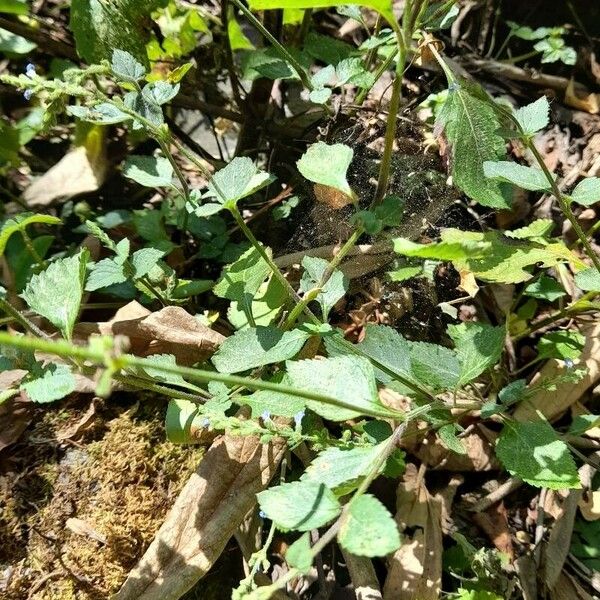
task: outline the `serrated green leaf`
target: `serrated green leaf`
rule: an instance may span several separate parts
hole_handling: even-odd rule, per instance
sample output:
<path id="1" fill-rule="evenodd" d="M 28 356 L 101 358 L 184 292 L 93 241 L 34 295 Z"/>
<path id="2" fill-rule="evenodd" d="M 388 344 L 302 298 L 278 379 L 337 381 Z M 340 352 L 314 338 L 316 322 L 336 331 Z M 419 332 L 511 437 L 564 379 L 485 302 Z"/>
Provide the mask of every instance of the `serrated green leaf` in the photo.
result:
<path id="1" fill-rule="evenodd" d="M 539 340 L 537 346 L 538 358 L 554 358 L 563 360 L 567 359 L 576 360 L 581 354 L 585 345 L 585 336 L 578 331 L 566 330 L 562 330 L 544 334 Z"/>
<path id="2" fill-rule="evenodd" d="M 115 49 L 112 55 L 111 67 L 113 74 L 122 81 L 135 83 L 142 79 L 146 72 L 144 65 L 137 61 L 134 56 L 125 50 Z"/>
<path id="3" fill-rule="evenodd" d="M 452 423 L 441 426 L 437 431 L 439 438 L 448 449 L 458 454 L 463 455 L 467 453 L 466 449 L 461 440 L 457 437 L 458 429 L 457 424 Z"/>
<path id="4" fill-rule="evenodd" d="M 496 445 L 496 454 L 510 473 L 537 487 L 544 487 L 552 489 L 580 488 L 581 486 L 576 466 L 567 446 L 558 436 L 552 427 L 544 420 L 534 422 L 510 422 L 505 425 Z"/>
<path id="5" fill-rule="evenodd" d="M 233 335 L 225 339 L 211 360 L 218 371 L 225 373 L 237 373 L 261 366 L 284 361 L 296 355 L 310 336 L 307 332 L 297 329 L 290 331 L 283 331 L 275 327 L 267 326 L 239 330 Z"/>
<path id="6" fill-rule="evenodd" d="M 583 291 L 600 291 L 600 272 L 595 267 L 590 268 L 578 272 L 575 276 L 575 284 Z"/>
<path id="7" fill-rule="evenodd" d="M 300 173 L 311 182 L 331 187 L 342 192 L 352 198 L 356 198 L 346 178 L 348 168 L 353 160 L 353 151 L 350 147 L 343 144 L 337 144 L 329 145 L 323 142 L 317 142 L 316 144 L 312 144 L 297 162 L 297 167 Z"/>
<path id="8" fill-rule="evenodd" d="M 289 566 L 295 568 L 304 573 L 308 573 L 312 565 L 312 559 L 310 539 L 310 533 L 306 531 L 300 538 L 290 545 L 285 554 L 285 560 Z"/>
<path id="9" fill-rule="evenodd" d="M 166 372 L 160 366 L 177 367 L 176 357 L 171 354 L 154 354 L 147 357 L 144 362 L 144 366 L 138 366 L 135 371 L 146 376 L 153 380 L 181 387 L 188 388 L 189 384 L 184 380 L 182 376 L 176 373 Z"/>
<path id="10" fill-rule="evenodd" d="M 577 415 L 573 420 L 569 428 L 568 433 L 574 436 L 580 436 L 585 434 L 590 429 L 600 426 L 600 416 L 592 414 L 585 414 L 581 415 Z"/>
<path id="11" fill-rule="evenodd" d="M 87 291 L 93 291 L 121 283 L 127 281 L 123 265 L 110 258 L 106 258 L 92 265 L 91 270 L 87 279 L 85 289 Z"/>
<path id="12" fill-rule="evenodd" d="M 488 178 L 498 181 L 512 184 L 527 190 L 534 191 L 549 190 L 551 186 L 543 171 L 538 168 L 534 168 L 521 165 L 512 161 L 485 161 L 483 164 L 484 175 Z"/>
<path id="13" fill-rule="evenodd" d="M 322 288 L 317 298 L 321 308 L 324 320 L 327 320 L 330 311 L 335 305 L 345 294 L 348 288 L 349 282 L 342 272 L 336 269 Z M 315 288 L 330 263 L 326 260 L 319 257 L 303 257 L 302 264 L 305 270 L 300 281 L 300 291 L 307 293 Z"/>
<path id="14" fill-rule="evenodd" d="M 549 114 L 550 106 L 545 95 L 536 100 L 536 101 L 518 109 L 514 113 L 514 115 L 526 135 L 532 135 L 546 127 L 549 122 Z"/>
<path id="15" fill-rule="evenodd" d="M 335 447 L 326 449 L 320 453 L 306 469 L 303 475 L 302 480 L 324 484 L 331 489 L 335 489 L 339 495 L 345 495 L 360 485 L 363 478 L 368 473 L 382 451 L 383 443 L 374 446 L 356 447 L 347 450 Z"/>
<path id="16" fill-rule="evenodd" d="M 130 155 L 123 164 L 123 175 L 143 186 L 148 187 L 162 187 L 171 185 L 173 176 L 173 168 L 169 160 L 163 157 L 158 157 L 135 155 Z"/>
<path id="17" fill-rule="evenodd" d="M 251 307 L 251 313 L 254 320 L 255 326 L 265 325 L 270 325 L 282 311 L 287 299 L 288 295 L 287 291 L 276 277 L 271 277 L 268 282 L 262 284 L 252 300 Z M 228 321 L 237 329 L 241 329 L 249 327 L 247 312 L 238 302 L 232 302 L 227 313 Z"/>
<path id="18" fill-rule="evenodd" d="M 89 253 L 85 249 L 75 256 L 56 260 L 44 271 L 32 277 L 21 296 L 33 311 L 44 317 L 60 330 L 64 337 L 70 341 L 75 322 L 77 318 L 84 289 L 84 282 Z"/>
<path id="19" fill-rule="evenodd" d="M 0 256 L 4 254 L 7 242 L 14 233 L 25 231 L 26 227 L 35 223 L 55 225 L 61 224 L 61 219 L 49 215 L 35 214 L 29 212 L 25 212 L 16 215 L 4 221 L 0 229 Z"/>
<path id="20" fill-rule="evenodd" d="M 453 350 L 437 345 L 424 342 L 410 342 L 409 348 L 411 363 L 411 370 L 413 378 L 426 386 L 437 390 L 452 389 L 457 387 L 461 371 L 461 367 L 456 354 Z"/>
<path id="21" fill-rule="evenodd" d="M 152 95 L 140 93 L 136 91 L 126 93 L 123 100 L 126 107 L 135 112 L 155 126 L 159 126 L 163 124 L 164 120 L 162 109 L 155 101 Z M 133 130 L 143 129 L 144 125 L 141 121 L 134 119 L 133 124 Z"/>
<path id="22" fill-rule="evenodd" d="M 235 301 L 246 307 L 250 310 L 252 300 L 258 290 L 270 274 L 271 270 L 269 266 L 254 247 L 251 247 L 235 262 L 225 267 L 219 280 L 212 291 L 216 296 Z M 270 256 L 271 252 L 267 247 L 266 251 Z"/>
<path id="23" fill-rule="evenodd" d="M 551 277 L 544 274 L 536 280 L 525 287 L 524 291 L 524 295 L 539 299 L 545 300 L 549 302 L 553 302 L 559 298 L 563 297 L 567 294 L 561 284 Z"/>
<path id="24" fill-rule="evenodd" d="M 323 87 L 313 90 L 309 94 L 309 100 L 316 104 L 326 104 L 332 94 L 332 89 Z"/>
<path id="25" fill-rule="evenodd" d="M 397 375 L 413 380 L 410 358 L 410 349 L 408 341 L 394 329 L 388 326 L 381 325 L 367 324 L 365 328 L 365 334 L 363 339 L 357 346 L 361 353 L 370 358 L 375 360 Z M 375 373 L 377 379 L 383 383 L 388 383 L 392 380 L 392 376 L 376 368 Z"/>
<path id="26" fill-rule="evenodd" d="M 28 54 L 34 50 L 37 46 L 36 44 L 21 36 L 15 34 L 5 29 L 0 29 L 0 52 L 11 54 Z"/>
<path id="27" fill-rule="evenodd" d="M 386 555 L 400 548 L 400 537 L 397 525 L 393 517 L 381 502 L 371 494 L 364 494 L 352 500 L 347 513 L 343 521 L 338 534 L 338 540 L 341 546 L 353 555 L 373 557 Z"/>
<path id="28" fill-rule="evenodd" d="M 589 177 L 584 179 L 576 186 L 571 195 L 571 199 L 578 204 L 585 206 L 590 206 L 600 201 L 600 178 L 596 177 Z"/>
<path id="29" fill-rule="evenodd" d="M 469 322 L 456 325 L 449 325 L 448 333 L 455 343 L 455 349 L 460 365 L 460 375 L 457 386 L 461 387 L 473 380 L 486 370 L 492 367 L 499 361 L 504 345 L 506 333 L 504 327 L 498 327 L 476 322 Z"/>
<path id="30" fill-rule="evenodd" d="M 506 154 L 504 140 L 497 133 L 500 125 L 489 99 L 483 90 L 476 86 L 464 82 L 454 83 L 449 90 L 448 96 L 438 116 L 438 124 L 444 127 L 452 152 L 452 173 L 454 183 L 473 199 L 483 205 L 502 209 L 510 206 L 497 183 L 484 177 L 483 162 L 498 160 Z"/>
<path id="31" fill-rule="evenodd" d="M 232 203 L 234 204 L 241 199 L 254 193 L 266 185 L 268 185 L 273 179 L 268 173 L 259 171 L 251 159 L 247 157 L 236 157 L 223 168 L 216 172 L 211 179 L 208 186 L 208 192 L 203 196 L 208 197 L 215 197 L 218 203 L 225 204 Z"/>
<path id="32" fill-rule="evenodd" d="M 287 530 L 308 531 L 315 529 L 333 520 L 341 510 L 341 506 L 335 495 L 325 485 L 307 481 L 298 481 L 273 487 L 256 494 L 261 509 L 279 528 Z"/>
<path id="33" fill-rule="evenodd" d="M 373 368 L 366 359 L 352 356 L 341 356 L 325 359 L 313 359 L 287 362 L 287 370 L 291 381 L 294 386 L 304 390 L 316 392 L 331 396 L 356 406 L 356 411 L 310 400 L 306 403 L 309 408 L 326 419 L 337 421 L 341 421 L 358 417 L 362 414 L 361 409 L 382 409 L 383 407 L 378 397 Z"/>
<path id="34" fill-rule="evenodd" d="M 165 254 L 164 250 L 148 247 L 150 248 L 143 248 L 134 252 L 131 258 L 131 262 L 134 269 L 134 277 L 139 278 L 145 276 L 158 262 Z"/>
<path id="35" fill-rule="evenodd" d="M 147 85 L 143 88 L 142 93 L 148 100 L 160 105 L 166 104 L 176 96 L 179 93 L 180 87 L 179 83 L 174 85 L 164 81 L 157 81 Z"/>
<path id="36" fill-rule="evenodd" d="M 47 366 L 35 368 L 21 383 L 20 389 L 24 391 L 33 402 L 40 403 L 49 403 L 63 398 L 71 393 L 75 390 L 75 380 L 68 366 L 60 364 L 48 364 Z"/>

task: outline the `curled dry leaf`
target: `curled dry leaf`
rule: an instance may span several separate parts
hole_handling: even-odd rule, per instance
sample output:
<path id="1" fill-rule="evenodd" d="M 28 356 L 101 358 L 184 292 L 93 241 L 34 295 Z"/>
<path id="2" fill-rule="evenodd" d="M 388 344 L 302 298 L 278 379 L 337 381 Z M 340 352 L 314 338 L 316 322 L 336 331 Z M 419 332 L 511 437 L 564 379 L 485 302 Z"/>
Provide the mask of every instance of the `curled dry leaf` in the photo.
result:
<path id="1" fill-rule="evenodd" d="M 503 501 L 484 512 L 473 513 L 473 519 L 477 524 L 488 536 L 496 548 L 510 557 L 511 561 L 514 559 L 514 550 L 508 520 L 508 515 Z"/>
<path id="2" fill-rule="evenodd" d="M 77 437 L 87 429 L 94 423 L 96 412 L 96 407 L 98 399 L 94 398 L 90 403 L 89 407 L 81 417 L 80 419 L 61 428 L 56 433 L 56 438 L 59 442 Z"/>
<path id="3" fill-rule="evenodd" d="M 205 455 L 196 472 L 186 484 L 154 540 L 138 564 L 131 572 L 114 600 L 177 600 L 207 573 L 256 501 L 256 494 L 266 487 L 276 471 L 286 449 L 286 443 L 280 439 L 268 444 L 261 444 L 257 438 L 224 435 L 215 441 Z"/>
<path id="4" fill-rule="evenodd" d="M 22 394 L 8 399 L 0 404 L 0 451 L 16 442 L 20 437 L 31 422 L 33 417 L 34 407 L 33 403 L 29 401 Z M 7 389 L 2 385 L 1 390 Z M 0 374 L 4 376 L 5 372 Z M 20 377 L 14 381 L 18 381 Z M 10 374 L 16 371 L 11 371 Z"/>
<path id="5" fill-rule="evenodd" d="M 579 501 L 578 506 L 583 517 L 588 521 L 594 521 L 600 519 L 600 491 L 587 491 Z"/>
<path id="6" fill-rule="evenodd" d="M 383 596 L 387 600 L 437 600 L 441 590 L 442 560 L 442 550 L 441 508 L 439 500 L 430 495 L 424 484 L 424 469 L 419 470 L 413 465 L 408 463 L 404 477 L 398 488 L 396 519 L 401 532 L 404 532 L 403 545 L 390 557 L 388 574 L 385 582 Z"/>
<path id="7" fill-rule="evenodd" d="M 353 199 L 348 195 L 341 191 L 329 186 L 321 184 L 314 184 L 313 188 L 315 195 L 317 201 L 325 204 L 334 210 L 338 210 L 350 204 L 354 203 Z"/>
<path id="8" fill-rule="evenodd" d="M 142 356 L 165 353 L 174 355 L 178 364 L 189 365 L 204 361 L 212 355 L 224 339 L 224 336 L 204 325 L 181 307 L 168 306 L 156 312 L 152 313 L 134 301 L 119 309 L 111 321 L 95 324 L 89 323 L 80 325 L 76 330 L 78 336 L 88 336 L 93 333 L 100 333 L 104 335 L 123 335 L 130 339 L 132 353 Z"/>
<path id="9" fill-rule="evenodd" d="M 586 374 L 576 383 L 568 382 L 560 383 L 551 391 L 540 388 L 535 395 L 526 402 L 521 403 L 517 408 L 514 414 L 514 418 L 519 421 L 530 421 L 538 418 L 537 411 L 541 412 L 545 418 L 551 421 L 559 416 L 583 396 L 586 391 L 600 380 L 600 323 L 596 322 L 581 328 L 581 332 L 585 338 L 585 344 L 581 355 L 575 364 L 586 368 Z M 552 359 L 545 364 L 532 380 L 532 384 L 538 384 L 543 381 L 550 381 L 565 373 L 563 361 Z"/>
<path id="10" fill-rule="evenodd" d="M 573 79 L 571 79 L 565 90 L 565 103 L 569 106 L 593 114 L 600 112 L 600 95 L 593 93 L 587 93 L 583 95 L 578 94 L 575 89 L 575 84 Z"/>

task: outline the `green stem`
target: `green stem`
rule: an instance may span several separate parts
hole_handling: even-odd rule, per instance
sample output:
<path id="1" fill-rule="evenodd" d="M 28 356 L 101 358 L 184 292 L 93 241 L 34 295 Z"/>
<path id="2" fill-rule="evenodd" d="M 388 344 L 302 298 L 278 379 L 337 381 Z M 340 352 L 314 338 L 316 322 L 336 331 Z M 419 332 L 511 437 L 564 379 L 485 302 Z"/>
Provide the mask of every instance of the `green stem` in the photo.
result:
<path id="1" fill-rule="evenodd" d="M 534 50 L 527 53 L 499 61 L 504 64 L 514 64 L 527 59 L 535 57 L 541 54 L 541 51 Z"/>
<path id="2" fill-rule="evenodd" d="M 51 339 L 48 335 L 38 327 L 17 309 L 12 306 L 7 300 L 0 298 L 0 309 L 4 311 L 13 320 L 20 324 L 26 331 L 28 331 L 34 335 L 44 339 Z"/>
<path id="3" fill-rule="evenodd" d="M 542 157 L 531 138 L 527 137 L 525 140 L 526 147 L 530 150 L 544 174 L 550 185 L 553 194 L 557 200 L 562 211 L 571 224 L 577 236 L 596 269 L 600 272 L 600 258 L 593 249 L 586 235 L 570 207 L 570 202 L 562 193 L 555 179 L 546 165 Z"/>
<path id="4" fill-rule="evenodd" d="M 144 379 L 139 379 L 128 373 L 127 375 L 121 375 L 117 374 L 113 375 L 113 379 L 121 382 L 127 387 L 154 392 L 158 394 L 166 396 L 170 398 L 187 400 L 196 404 L 204 402 L 207 398 L 201 397 L 197 394 L 187 392 L 170 388 L 166 386 L 154 383 Z"/>
<path id="5" fill-rule="evenodd" d="M 182 192 L 186 204 L 190 199 L 190 192 L 188 183 L 179 166 L 175 160 L 169 148 L 169 144 L 160 138 L 156 138 L 164 154 L 169 161 L 179 181 L 182 188 Z M 187 229 L 188 215 L 187 207 L 184 207 L 183 215 L 183 230 Z"/>
<path id="6" fill-rule="evenodd" d="M 396 66 L 396 73 L 393 85 L 392 94 L 386 126 L 384 145 L 384 150 L 381 162 L 377 186 L 374 198 L 373 205 L 379 204 L 383 199 L 388 187 L 393 149 L 396 133 L 397 116 L 399 111 L 402 92 L 402 79 L 406 62 L 407 49 L 402 35 L 397 34 L 398 52 L 398 60 Z"/>
<path id="7" fill-rule="evenodd" d="M 249 389 L 270 391 L 288 395 L 329 405 L 356 411 L 356 406 L 352 403 L 330 396 L 316 392 L 298 389 L 288 385 L 222 373 L 214 372 L 176 365 L 160 364 L 153 361 L 132 355 L 124 354 L 114 356 L 102 349 L 77 346 L 63 340 L 52 341 L 25 336 L 14 336 L 4 332 L 0 332 L 0 344 L 23 349 L 43 352 L 65 358 L 71 358 L 83 360 L 102 367 L 109 365 L 113 368 L 120 370 L 131 368 L 151 369 L 166 373 L 179 375 L 193 381 L 204 383 L 215 381 L 231 386 L 243 386 Z M 360 412 L 367 416 L 383 418 L 391 418 L 402 421 L 406 416 L 402 413 L 382 407 L 361 407 Z"/>
<path id="8" fill-rule="evenodd" d="M 288 51 L 264 26 L 246 6 L 239 0 L 230 0 L 244 15 L 250 22 L 272 45 L 282 57 L 285 61 L 289 63 L 296 72 L 305 87 L 311 92 L 314 88 L 306 71 L 300 64 Z"/>
<path id="9" fill-rule="evenodd" d="M 381 64 L 375 72 L 373 81 L 373 85 L 379 80 L 382 75 L 389 67 L 392 63 L 396 56 L 398 52 L 397 46 L 390 54 Z M 355 104 L 360 105 L 363 103 L 373 86 L 366 88 L 362 88 L 356 97 Z"/>
<path id="10" fill-rule="evenodd" d="M 35 248 L 31 239 L 25 229 L 21 229 L 20 232 L 24 241 L 24 243 L 28 251 L 38 266 L 43 267 L 47 264 L 46 262 L 40 255 Z"/>

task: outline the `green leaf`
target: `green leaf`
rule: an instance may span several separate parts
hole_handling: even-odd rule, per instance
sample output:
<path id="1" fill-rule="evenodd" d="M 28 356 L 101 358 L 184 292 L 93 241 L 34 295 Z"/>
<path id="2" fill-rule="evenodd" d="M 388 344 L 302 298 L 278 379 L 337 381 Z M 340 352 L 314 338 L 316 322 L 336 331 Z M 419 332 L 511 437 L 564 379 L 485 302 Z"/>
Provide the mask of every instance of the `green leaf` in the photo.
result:
<path id="1" fill-rule="evenodd" d="M 154 100 L 150 94 L 139 93 L 137 91 L 133 92 L 128 92 L 123 99 L 125 106 L 156 126 L 162 125 L 164 121 L 164 116 L 161 108 Z M 133 120 L 133 130 L 143 129 L 144 125 L 138 120 Z"/>
<path id="2" fill-rule="evenodd" d="M 238 330 L 234 335 L 225 339 L 211 360 L 219 372 L 228 373 L 236 373 L 265 365 L 284 361 L 296 355 L 310 336 L 307 332 L 297 329 L 285 332 L 275 327 L 267 326 Z"/>
<path id="3" fill-rule="evenodd" d="M 544 420 L 534 422 L 512 422 L 506 423 L 496 445 L 496 454 L 510 473 L 537 487 L 544 487 L 552 489 L 581 488 L 577 468 L 566 444 L 560 440 L 553 428 Z"/>
<path id="4" fill-rule="evenodd" d="M 483 205 L 498 208 L 509 208 L 509 204 L 497 183 L 485 178 L 483 170 L 483 162 L 497 160 L 506 154 L 504 141 L 497 131 L 500 125 L 491 103 L 492 101 L 481 88 L 465 82 L 453 83 L 449 91 L 448 96 L 438 116 L 438 124 L 444 127 L 446 135 L 451 146 L 453 182 L 470 197 Z"/>
<path id="5" fill-rule="evenodd" d="M 74 34 L 78 54 L 89 64 L 99 63 L 103 59 L 110 60 L 115 48 L 127 51 L 143 64 L 148 64 L 145 45 L 151 34 L 151 29 L 147 25 L 151 14 L 160 4 L 160 0 L 112 0 L 108 2 L 101 0 L 71 0 L 69 28 Z"/>
<path id="6" fill-rule="evenodd" d="M 584 206 L 591 206 L 600 200 L 600 178 L 594 177 L 589 177 L 584 179 L 576 186 L 571 195 L 572 201 Z"/>
<path id="7" fill-rule="evenodd" d="M 351 356 L 341 356 L 324 359 L 311 359 L 299 361 L 287 361 L 287 370 L 292 384 L 299 389 L 320 393 L 337 398 L 356 407 L 356 410 L 349 409 L 331 405 L 312 400 L 306 401 L 307 407 L 326 419 L 336 421 L 342 421 L 358 417 L 363 414 L 360 409 L 383 409 L 378 396 L 373 369 L 367 359 Z"/>
<path id="8" fill-rule="evenodd" d="M 552 187 L 541 169 L 523 166 L 511 161 L 485 161 L 483 164 L 484 175 L 488 178 L 498 181 L 512 184 L 527 190 L 534 191 L 548 190 Z"/>
<path id="9" fill-rule="evenodd" d="M 329 88 L 319 88 L 310 92 L 309 97 L 310 101 L 316 104 L 326 104 L 332 94 L 332 90 Z"/>
<path id="10" fill-rule="evenodd" d="M 239 24 L 236 18 L 233 6 L 228 6 L 227 19 L 227 35 L 229 39 L 229 43 L 232 51 L 241 50 L 254 50 L 255 47 L 245 34 Z"/>
<path id="11" fill-rule="evenodd" d="M 86 282 L 85 290 L 89 292 L 114 285 L 127 281 L 123 265 L 110 258 L 106 258 L 92 265 L 90 273 Z"/>
<path id="12" fill-rule="evenodd" d="M 303 51 L 311 57 L 328 65 L 337 65 L 342 61 L 348 58 L 355 53 L 355 49 L 350 45 L 332 36 L 320 34 L 314 31 L 310 31 L 305 39 Z"/>
<path id="13" fill-rule="evenodd" d="M 592 414 L 582 414 L 584 415 L 579 415 L 574 418 L 569 428 L 568 433 L 574 436 L 580 436 L 585 434 L 590 429 L 600 426 L 600 416 Z"/>
<path id="14" fill-rule="evenodd" d="M 317 298 L 321 308 L 324 320 L 327 320 L 330 311 L 335 305 L 345 294 L 348 288 L 349 282 L 342 272 L 336 269 L 322 288 Z M 305 256 L 302 261 L 302 265 L 305 269 L 300 282 L 300 290 L 306 294 L 316 287 L 328 266 L 328 261 L 321 258 Z"/>
<path id="15" fill-rule="evenodd" d="M 24 212 L 16 215 L 4 221 L 0 229 L 0 256 L 4 254 L 7 242 L 14 233 L 25 231 L 26 227 L 35 223 L 56 225 L 62 223 L 59 218 L 47 215 Z"/>
<path id="16" fill-rule="evenodd" d="M 310 539 L 310 533 L 306 531 L 300 538 L 290 545 L 285 554 L 285 560 L 289 566 L 295 568 L 304 573 L 308 573 L 310 571 L 312 564 L 312 559 Z"/>
<path id="17" fill-rule="evenodd" d="M 113 50 L 111 66 L 112 72 L 122 81 L 135 83 L 142 79 L 146 72 L 145 67 L 134 58 L 129 52 L 118 49 Z"/>
<path id="18" fill-rule="evenodd" d="M 60 364 L 49 364 L 43 367 L 39 366 L 27 375 L 26 379 L 21 383 L 20 387 L 34 403 L 49 403 L 63 398 L 71 393 L 75 390 L 75 380 L 68 366 Z"/>
<path id="19" fill-rule="evenodd" d="M 545 95 L 534 102 L 518 109 L 513 113 L 519 123 L 525 135 L 530 136 L 543 129 L 549 124 L 549 114 L 550 106 Z"/>
<path id="20" fill-rule="evenodd" d="M 374 446 L 357 447 L 347 450 L 335 447 L 329 448 L 321 452 L 306 469 L 301 480 L 324 484 L 329 488 L 337 491 L 339 495 L 345 495 L 357 487 L 369 471 L 383 449 L 385 442 Z"/>
<path id="21" fill-rule="evenodd" d="M 0 13 L 14 14 L 19 15 L 23 15 L 28 14 L 29 10 L 27 4 L 27 0 L 0 0 Z"/>
<path id="22" fill-rule="evenodd" d="M 266 412 L 272 415 L 287 417 L 293 417 L 305 408 L 305 401 L 297 396 L 288 395 L 284 393 L 265 390 L 261 390 L 248 395 L 236 397 L 236 403 L 248 405 L 252 408 L 252 416 L 256 418 Z M 287 385 L 291 385 L 289 378 L 286 374 L 282 375 L 278 373 L 272 380 Z"/>
<path id="23" fill-rule="evenodd" d="M 77 318 L 84 289 L 84 282 L 89 253 L 85 248 L 77 255 L 56 260 L 44 271 L 32 277 L 21 296 L 33 311 L 44 317 L 60 330 L 64 337 L 70 341 L 75 322 Z"/>
<path id="24" fill-rule="evenodd" d="M 563 360 L 567 359 L 576 360 L 580 356 L 585 344 L 585 336 L 577 331 L 562 330 L 544 334 L 539 340 L 537 346 L 538 358 L 554 358 Z"/>
<path id="25" fill-rule="evenodd" d="M 323 142 L 318 142 L 311 145 L 296 164 L 299 171 L 306 179 L 315 183 L 331 187 L 340 191 L 350 197 L 355 199 L 355 195 L 350 187 L 346 177 L 348 168 L 353 160 L 353 151 L 349 146 L 342 144 L 329 145 Z"/>
<path id="26" fill-rule="evenodd" d="M 461 372 L 461 367 L 456 354 L 453 350 L 438 345 L 422 342 L 410 342 L 410 347 L 411 370 L 414 378 L 425 386 L 439 390 L 456 388 L 458 384 Z"/>
<path id="27" fill-rule="evenodd" d="M 561 242 L 543 243 L 538 238 L 534 241 L 514 239 L 509 238 L 520 231 L 502 233 L 492 230 L 485 232 L 469 232 L 450 228 L 443 230 L 440 243 L 419 245 L 401 238 L 394 240 L 394 250 L 402 255 L 443 260 L 451 260 L 458 270 L 470 271 L 479 279 L 492 282 L 517 283 L 530 279 L 531 275 L 526 269 L 539 263 L 547 269 L 562 263 L 569 262 L 580 267 L 584 263 Z"/>
<path id="28" fill-rule="evenodd" d="M 123 165 L 123 175 L 143 186 L 148 187 L 162 187 L 171 185 L 173 176 L 173 168 L 169 160 L 163 157 L 158 157 L 135 155 L 128 156 Z"/>
<path id="29" fill-rule="evenodd" d="M 282 311 L 288 296 L 286 290 L 277 278 L 271 277 L 268 282 L 263 283 L 252 299 L 251 306 L 251 312 L 256 326 L 264 325 L 262 326 L 270 325 Z M 242 306 L 240 302 L 232 302 L 227 313 L 228 321 L 237 329 L 241 329 L 249 327 L 247 312 L 246 307 Z"/>
<path id="30" fill-rule="evenodd" d="M 148 100 L 157 104 L 158 105 L 162 105 L 167 103 L 177 95 L 180 89 L 180 85 L 176 84 L 174 85 L 164 81 L 159 81 L 148 84 L 143 88 L 142 93 Z"/>
<path id="31" fill-rule="evenodd" d="M 67 113 L 79 119 L 93 123 L 110 124 L 115 124 L 131 120 L 132 117 L 122 111 L 115 106 L 109 103 L 100 103 L 93 107 L 71 106 L 67 106 Z"/>
<path id="32" fill-rule="evenodd" d="M 333 520 L 341 510 L 341 505 L 332 491 L 322 484 L 305 481 L 298 481 L 273 487 L 256 494 L 261 510 L 281 529 L 287 530 L 308 531 L 317 528 Z"/>
<path id="33" fill-rule="evenodd" d="M 134 278 L 139 278 L 144 276 L 149 273 L 152 268 L 156 265 L 160 259 L 164 256 L 165 252 L 161 249 L 149 247 L 150 248 L 143 248 L 134 252 L 131 258 L 131 262 L 134 269 Z"/>
<path id="34" fill-rule="evenodd" d="M 448 332 L 455 344 L 455 349 L 460 365 L 460 375 L 457 386 L 461 387 L 473 380 L 486 370 L 495 365 L 499 360 L 503 350 L 506 333 L 504 327 L 497 327 L 476 322 L 469 322 L 456 325 L 449 325 Z"/>
<path id="35" fill-rule="evenodd" d="M 306 9 L 335 7 L 345 5 L 359 5 L 366 6 L 375 10 L 384 16 L 389 23 L 394 22 L 394 17 L 389 0 L 363 0 L 359 1 L 351 0 L 273 0 L 250 0 L 249 5 L 252 10 L 289 9 Z"/>
<path id="36" fill-rule="evenodd" d="M 600 291 L 600 272 L 595 267 L 590 268 L 578 272 L 575 276 L 575 282 L 582 291 Z"/>
<path id="37" fill-rule="evenodd" d="M 563 297 L 567 294 L 561 284 L 551 277 L 543 274 L 540 277 L 525 287 L 524 291 L 524 295 L 539 299 L 545 300 L 549 302 L 553 302 L 559 298 Z"/>
<path id="38" fill-rule="evenodd" d="M 271 269 L 255 248 L 251 246 L 238 260 L 224 268 L 221 277 L 213 289 L 216 296 L 235 301 L 250 308 L 252 300 L 263 283 L 271 273 Z M 271 251 L 267 249 L 269 256 Z"/>
<path id="39" fill-rule="evenodd" d="M 375 360 L 394 373 L 404 378 L 413 380 L 410 358 L 410 346 L 407 340 L 393 328 L 381 325 L 367 324 L 365 328 L 365 335 L 363 339 L 357 346 L 361 353 L 370 358 Z M 375 368 L 375 377 L 383 383 L 389 383 L 393 378 L 382 370 Z"/>
<path id="40" fill-rule="evenodd" d="M 22 55 L 31 53 L 37 46 L 35 43 L 31 42 L 25 38 L 4 29 L 0 29 L 0 52 L 11 54 L 18 54 Z"/>
<path id="41" fill-rule="evenodd" d="M 189 388 L 189 384 L 184 380 L 182 376 L 176 373 L 166 372 L 160 366 L 177 367 L 176 357 L 171 354 L 152 354 L 145 359 L 143 367 L 141 366 L 136 367 L 136 371 L 142 375 L 145 375 L 152 380 L 186 388 Z"/>
<path id="42" fill-rule="evenodd" d="M 274 180 L 269 174 L 258 170 L 256 166 L 250 158 L 246 157 L 236 157 L 223 168 L 216 172 L 211 179 L 208 186 L 208 191 L 204 197 L 216 197 L 217 201 L 222 204 L 234 204 L 239 200 L 254 193 Z"/>
<path id="43" fill-rule="evenodd" d="M 381 502 L 371 494 L 364 494 L 352 500 L 345 518 L 342 523 L 338 536 L 339 544 L 352 555 L 373 557 L 384 556 L 398 549 L 401 542 L 397 525 L 393 517 Z"/>
<path id="44" fill-rule="evenodd" d="M 174 444 L 189 444 L 198 442 L 197 434 L 204 429 L 205 416 L 199 412 L 199 404 L 190 401 L 179 399 L 171 399 L 169 402 L 165 419 L 165 429 L 168 441 Z"/>

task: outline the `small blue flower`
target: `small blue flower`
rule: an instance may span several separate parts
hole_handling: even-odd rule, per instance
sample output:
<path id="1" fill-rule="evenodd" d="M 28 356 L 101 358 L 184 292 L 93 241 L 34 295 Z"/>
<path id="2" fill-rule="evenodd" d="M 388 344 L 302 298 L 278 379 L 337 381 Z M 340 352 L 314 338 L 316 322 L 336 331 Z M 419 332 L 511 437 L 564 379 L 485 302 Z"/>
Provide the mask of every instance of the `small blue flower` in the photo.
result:
<path id="1" fill-rule="evenodd" d="M 208 428 L 210 425 L 210 419 L 208 418 L 204 418 L 202 421 L 202 426 L 206 428 Z"/>
<path id="2" fill-rule="evenodd" d="M 29 89 L 26 89 L 23 94 L 24 98 L 28 101 L 30 100 L 33 95 L 33 91 Z"/>
<path id="3" fill-rule="evenodd" d="M 261 519 L 265 519 L 266 517 L 266 513 L 262 510 L 259 511 L 259 516 Z"/>
<path id="4" fill-rule="evenodd" d="M 34 64 L 30 63 L 28 63 L 25 69 L 25 73 L 28 77 L 33 78 L 36 74 L 36 68 Z"/>
<path id="5" fill-rule="evenodd" d="M 271 419 L 271 415 L 270 411 L 266 410 L 264 411 L 263 411 L 261 415 L 261 419 L 264 421 L 268 421 Z"/>
<path id="6" fill-rule="evenodd" d="M 569 369 L 574 367 L 574 363 L 572 359 L 568 358 L 564 360 L 564 364 L 566 368 L 570 368 Z"/>
<path id="7" fill-rule="evenodd" d="M 296 426 L 299 427 L 301 424 L 302 420 L 305 415 L 305 411 L 303 410 L 300 411 L 294 415 L 294 421 Z"/>

